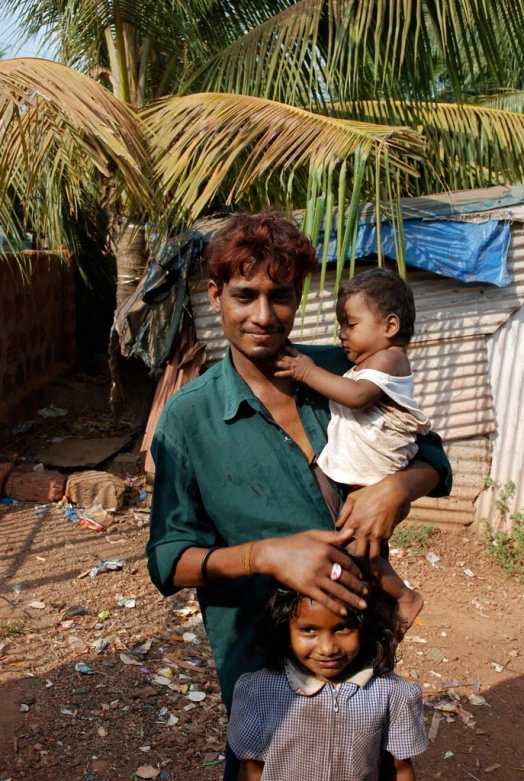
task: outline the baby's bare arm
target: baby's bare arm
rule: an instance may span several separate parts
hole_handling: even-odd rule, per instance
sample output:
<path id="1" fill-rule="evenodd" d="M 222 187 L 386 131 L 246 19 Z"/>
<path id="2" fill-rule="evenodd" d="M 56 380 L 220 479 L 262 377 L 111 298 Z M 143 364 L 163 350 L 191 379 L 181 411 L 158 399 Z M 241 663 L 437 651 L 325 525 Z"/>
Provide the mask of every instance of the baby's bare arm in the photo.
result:
<path id="1" fill-rule="evenodd" d="M 293 349 L 288 347 L 285 353 L 277 359 L 276 364 L 278 370 L 274 376 L 290 377 L 307 385 L 331 400 L 344 406 L 355 409 L 363 409 L 376 401 L 383 395 L 383 391 L 375 384 L 366 380 L 356 381 L 329 372 L 319 367 L 308 357 Z"/>

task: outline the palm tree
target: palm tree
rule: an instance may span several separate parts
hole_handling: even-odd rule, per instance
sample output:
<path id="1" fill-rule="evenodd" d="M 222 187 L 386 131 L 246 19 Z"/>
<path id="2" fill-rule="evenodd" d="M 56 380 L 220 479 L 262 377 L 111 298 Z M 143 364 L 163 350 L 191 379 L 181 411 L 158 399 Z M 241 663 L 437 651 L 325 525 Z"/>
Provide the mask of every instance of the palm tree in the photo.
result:
<path id="1" fill-rule="evenodd" d="M 71 245 L 71 222 L 80 207 L 104 208 L 112 213 L 117 259 L 125 274 L 135 277 L 144 261 L 143 235 L 128 224 L 150 219 L 157 235 L 182 226 L 211 209 L 258 208 L 270 203 L 305 209 L 304 230 L 315 238 L 321 228 L 338 232 L 338 279 L 356 233 L 359 200 L 370 199 L 399 225 L 399 253 L 403 239 L 396 202 L 397 196 L 520 181 L 524 173 L 524 117 L 499 107 L 523 100 L 524 0 L 256 0 L 144 0 L 4 0 L 5 9 L 16 12 L 30 34 L 45 25 L 67 67 L 39 60 L 0 62 L 0 132 L 3 152 L 0 161 L 0 223 L 16 235 L 28 225 L 48 236 L 53 246 Z M 139 246 L 131 274 L 125 266 L 126 251 Z M 94 100 L 105 108 L 95 113 Z"/>

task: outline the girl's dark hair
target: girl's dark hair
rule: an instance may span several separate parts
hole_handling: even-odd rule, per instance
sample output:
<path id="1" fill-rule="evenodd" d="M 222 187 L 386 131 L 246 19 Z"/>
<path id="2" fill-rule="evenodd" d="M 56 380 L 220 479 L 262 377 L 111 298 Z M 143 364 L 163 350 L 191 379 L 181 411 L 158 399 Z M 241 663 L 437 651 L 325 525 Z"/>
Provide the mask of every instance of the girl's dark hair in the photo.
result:
<path id="1" fill-rule="evenodd" d="M 348 607 L 348 616 L 343 621 L 349 628 L 361 630 L 361 646 L 359 658 L 363 665 L 371 665 L 376 676 L 387 675 L 393 671 L 396 651 L 398 644 L 396 623 L 393 617 L 396 606 L 396 600 L 381 589 L 374 578 L 358 562 L 369 592 L 366 598 L 368 606 L 366 610 L 357 610 Z M 297 617 L 301 601 L 309 598 L 284 585 L 278 584 L 268 600 L 258 626 L 258 650 L 264 657 L 266 667 L 280 670 L 285 659 L 292 658 L 289 627 L 291 620 Z"/>
<path id="2" fill-rule="evenodd" d="M 349 281 L 342 284 L 339 291 L 339 297 L 348 297 L 355 294 L 362 293 L 369 308 L 377 315 L 384 318 L 391 314 L 397 315 L 400 322 L 400 329 L 398 334 L 408 345 L 413 335 L 416 313 L 415 303 L 412 290 L 408 283 L 398 274 L 393 271 L 383 268 L 373 268 L 357 274 Z"/>

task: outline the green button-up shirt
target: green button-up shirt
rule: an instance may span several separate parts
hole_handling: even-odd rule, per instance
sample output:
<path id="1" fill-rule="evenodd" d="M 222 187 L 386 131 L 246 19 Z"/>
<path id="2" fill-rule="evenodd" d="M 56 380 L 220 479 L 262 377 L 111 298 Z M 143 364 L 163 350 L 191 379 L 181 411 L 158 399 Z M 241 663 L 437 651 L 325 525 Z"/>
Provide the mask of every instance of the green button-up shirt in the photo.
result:
<path id="1" fill-rule="evenodd" d="M 151 531 L 147 549 L 149 572 L 154 583 L 165 596 L 176 592 L 173 580 L 176 564 L 183 552 L 191 547 L 234 546 L 248 541 L 287 535 L 311 529 L 333 530 L 333 521 L 310 467 L 298 446 L 274 421 L 267 410 L 234 368 L 229 351 L 224 360 L 190 383 L 169 399 L 159 422 L 152 447 L 156 468 L 151 515 Z M 254 576 L 198 589 L 198 596 L 215 661 L 225 703 L 229 707 L 234 685 L 240 674 L 258 669 L 262 661 L 250 653 L 259 612 L 271 584 L 270 577 Z M 326 432 L 330 417 L 329 400 L 305 386 L 298 385 L 296 392 L 297 409 L 315 453 L 319 455 L 327 441 Z M 431 433 L 418 439 L 419 457 L 431 463 L 441 474 L 441 481 L 433 496 L 447 495 L 451 487 L 451 469 L 437 434 Z M 351 366 L 339 347 L 299 345 L 298 349 L 310 355 L 320 367 L 341 375 Z M 343 487 L 335 486 L 342 497 Z"/>

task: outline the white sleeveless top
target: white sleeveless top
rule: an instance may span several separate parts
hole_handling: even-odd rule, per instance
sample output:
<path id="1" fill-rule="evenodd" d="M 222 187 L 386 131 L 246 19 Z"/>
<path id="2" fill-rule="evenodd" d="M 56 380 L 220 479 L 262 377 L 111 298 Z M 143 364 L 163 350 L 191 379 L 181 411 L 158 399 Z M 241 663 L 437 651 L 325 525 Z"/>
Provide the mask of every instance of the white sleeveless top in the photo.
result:
<path id="1" fill-rule="evenodd" d="M 323 472 L 337 482 L 349 485 L 372 485 L 388 475 L 404 469 L 417 452 L 416 435 L 428 433 L 432 424 L 413 399 L 413 375 L 402 377 L 392 376 L 376 370 L 366 369 L 359 371 L 354 367 L 343 376 L 357 381 L 366 380 L 378 386 L 385 393 L 378 401 L 364 409 L 351 409 L 330 400 L 331 420 L 328 427 L 328 442 L 317 461 Z"/>

